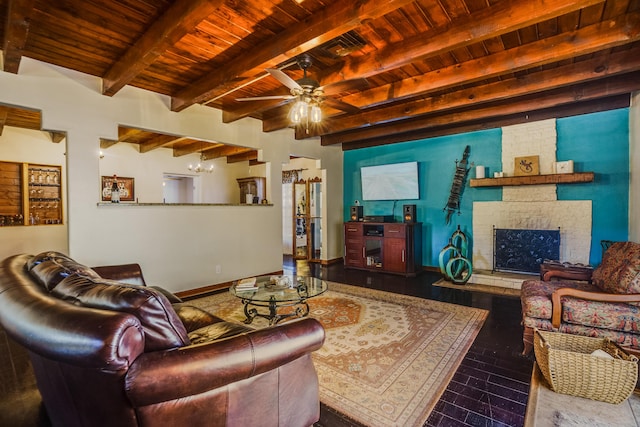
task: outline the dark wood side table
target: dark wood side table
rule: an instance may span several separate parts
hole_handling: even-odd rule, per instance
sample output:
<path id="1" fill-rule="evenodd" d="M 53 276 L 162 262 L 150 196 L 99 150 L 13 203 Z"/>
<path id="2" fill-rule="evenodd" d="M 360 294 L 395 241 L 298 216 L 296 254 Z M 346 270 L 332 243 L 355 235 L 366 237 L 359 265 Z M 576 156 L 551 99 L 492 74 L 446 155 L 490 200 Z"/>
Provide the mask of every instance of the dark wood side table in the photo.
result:
<path id="1" fill-rule="evenodd" d="M 548 281 L 555 277 L 576 280 L 582 280 L 591 282 L 591 276 L 593 272 L 593 266 L 579 263 L 571 263 L 552 260 L 544 260 L 540 267 L 540 276 L 541 280 Z"/>

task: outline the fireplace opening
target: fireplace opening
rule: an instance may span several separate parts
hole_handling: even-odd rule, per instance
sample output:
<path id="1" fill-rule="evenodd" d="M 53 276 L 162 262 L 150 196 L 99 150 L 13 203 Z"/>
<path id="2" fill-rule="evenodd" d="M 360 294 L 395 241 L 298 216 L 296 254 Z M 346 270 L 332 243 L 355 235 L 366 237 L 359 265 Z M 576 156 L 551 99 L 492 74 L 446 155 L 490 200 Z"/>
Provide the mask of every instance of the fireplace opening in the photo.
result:
<path id="1" fill-rule="evenodd" d="M 560 246 L 560 229 L 552 230 L 508 229 L 494 228 L 494 271 L 523 273 L 530 274 L 539 274 L 540 266 L 545 259 L 559 260 Z"/>

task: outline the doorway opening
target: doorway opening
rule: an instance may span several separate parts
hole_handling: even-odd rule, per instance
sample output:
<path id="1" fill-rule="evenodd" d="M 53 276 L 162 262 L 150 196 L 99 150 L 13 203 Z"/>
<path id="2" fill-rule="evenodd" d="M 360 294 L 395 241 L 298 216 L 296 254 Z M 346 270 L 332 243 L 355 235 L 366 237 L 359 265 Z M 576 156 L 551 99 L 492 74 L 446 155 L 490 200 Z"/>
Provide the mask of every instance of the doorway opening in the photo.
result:
<path id="1" fill-rule="evenodd" d="M 163 203 L 198 203 L 200 202 L 197 189 L 199 182 L 199 177 L 186 175 L 172 174 L 165 174 L 163 176 Z"/>
<path id="2" fill-rule="evenodd" d="M 297 260 L 306 260 L 318 262 L 323 258 L 323 219 L 325 215 L 323 215 L 323 190 L 322 179 L 324 171 L 320 168 L 320 160 L 306 158 L 292 158 L 288 164 L 283 165 L 282 180 L 282 201 L 283 255 L 292 257 Z"/>

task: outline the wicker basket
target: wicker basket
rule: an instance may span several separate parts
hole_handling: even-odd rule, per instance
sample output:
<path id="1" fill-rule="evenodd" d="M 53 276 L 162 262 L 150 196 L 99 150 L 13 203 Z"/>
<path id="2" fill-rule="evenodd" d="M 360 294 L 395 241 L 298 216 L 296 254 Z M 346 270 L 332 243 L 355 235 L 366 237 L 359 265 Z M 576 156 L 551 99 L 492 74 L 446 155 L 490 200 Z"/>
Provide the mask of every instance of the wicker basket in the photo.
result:
<path id="1" fill-rule="evenodd" d="M 534 336 L 534 349 L 537 363 L 545 378 L 555 392 L 616 404 L 623 402 L 630 396 L 636 385 L 638 374 L 638 358 L 628 354 L 613 342 L 605 338 L 596 338 L 552 332 L 540 331 L 536 329 Z M 599 349 L 615 357 L 611 359 L 591 355 L 592 352 Z"/>

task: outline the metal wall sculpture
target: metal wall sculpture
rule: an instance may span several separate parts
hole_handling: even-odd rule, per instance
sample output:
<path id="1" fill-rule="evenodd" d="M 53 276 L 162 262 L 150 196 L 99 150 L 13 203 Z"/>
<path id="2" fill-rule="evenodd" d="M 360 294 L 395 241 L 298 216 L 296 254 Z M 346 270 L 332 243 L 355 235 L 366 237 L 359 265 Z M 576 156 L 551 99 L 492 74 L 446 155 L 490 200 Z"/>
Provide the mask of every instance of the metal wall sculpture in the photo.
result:
<path id="1" fill-rule="evenodd" d="M 445 279 L 457 284 L 465 284 L 470 278 L 472 274 L 472 264 L 468 256 L 468 238 L 458 225 L 457 229 L 452 235 L 448 243 L 441 251 L 439 255 L 439 264 L 440 270 Z M 448 259 L 445 263 L 445 259 L 448 255 Z"/>
<path id="2" fill-rule="evenodd" d="M 444 209 L 447 212 L 446 217 L 446 224 L 449 224 L 453 213 L 457 211 L 460 215 L 460 203 L 466 180 L 470 167 L 468 167 L 468 159 L 470 151 L 470 147 L 466 146 L 465 151 L 464 149 L 462 160 L 456 160 L 456 167 L 448 201 Z"/>

